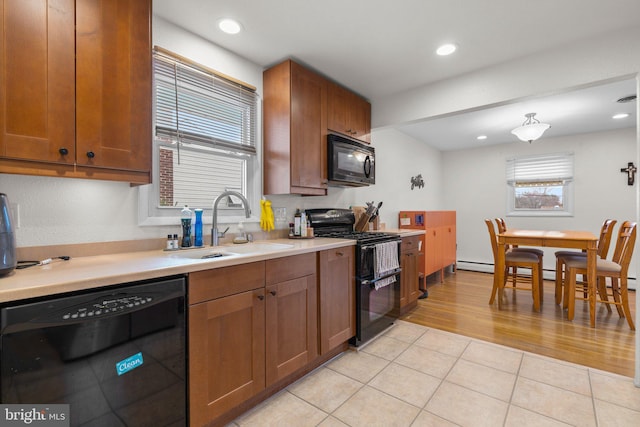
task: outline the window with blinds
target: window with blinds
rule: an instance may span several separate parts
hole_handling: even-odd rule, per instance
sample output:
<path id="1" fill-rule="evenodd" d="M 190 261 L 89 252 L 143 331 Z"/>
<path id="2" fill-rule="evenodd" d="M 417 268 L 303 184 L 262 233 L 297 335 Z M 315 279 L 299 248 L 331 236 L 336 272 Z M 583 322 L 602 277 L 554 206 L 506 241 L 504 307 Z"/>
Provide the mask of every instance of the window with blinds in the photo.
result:
<path id="1" fill-rule="evenodd" d="M 573 175 L 574 157 L 572 153 L 562 153 L 512 158 L 506 161 L 506 180 L 508 187 L 508 215 L 552 215 L 565 216 L 572 215 L 573 198 Z"/>
<path id="2" fill-rule="evenodd" d="M 224 190 L 235 190 L 246 196 L 249 201 L 255 199 L 251 184 L 256 166 L 257 110 L 258 99 L 254 89 L 212 71 L 204 67 L 156 48 L 153 55 L 154 69 L 155 154 L 157 159 L 154 182 L 157 187 L 156 199 L 159 208 L 182 208 L 185 204 L 192 208 L 210 209 L 215 198 Z M 218 207 L 238 208 L 232 203 L 227 207 L 223 201 Z"/>

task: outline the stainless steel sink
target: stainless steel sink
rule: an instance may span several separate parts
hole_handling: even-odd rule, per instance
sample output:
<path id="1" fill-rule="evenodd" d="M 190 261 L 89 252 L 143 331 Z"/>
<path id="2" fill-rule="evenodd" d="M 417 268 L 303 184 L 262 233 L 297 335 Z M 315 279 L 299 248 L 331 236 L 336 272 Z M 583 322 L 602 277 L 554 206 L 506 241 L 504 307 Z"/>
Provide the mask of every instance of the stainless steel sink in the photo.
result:
<path id="1" fill-rule="evenodd" d="M 251 254 L 258 254 L 274 252 L 281 250 L 290 249 L 295 246 L 291 244 L 277 243 L 266 243 L 254 242 L 256 243 L 239 244 L 235 244 L 199 249 L 189 249 L 172 252 L 169 256 L 176 258 L 201 259 L 212 259 Z"/>

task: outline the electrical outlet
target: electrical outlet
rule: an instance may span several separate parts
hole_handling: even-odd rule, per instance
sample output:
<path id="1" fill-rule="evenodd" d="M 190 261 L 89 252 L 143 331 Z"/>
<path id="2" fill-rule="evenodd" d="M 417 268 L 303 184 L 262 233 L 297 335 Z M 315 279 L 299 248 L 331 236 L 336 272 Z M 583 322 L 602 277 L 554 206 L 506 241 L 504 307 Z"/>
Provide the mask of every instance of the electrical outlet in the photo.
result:
<path id="1" fill-rule="evenodd" d="M 274 218 L 276 222 L 285 222 L 287 221 L 286 214 L 286 208 L 284 207 L 274 207 L 273 210 L 274 214 Z"/>
<path id="2" fill-rule="evenodd" d="M 19 229 L 20 227 L 20 205 L 17 203 L 10 202 L 9 204 L 9 208 L 11 213 L 11 217 L 13 221 L 13 223 L 14 229 Z"/>

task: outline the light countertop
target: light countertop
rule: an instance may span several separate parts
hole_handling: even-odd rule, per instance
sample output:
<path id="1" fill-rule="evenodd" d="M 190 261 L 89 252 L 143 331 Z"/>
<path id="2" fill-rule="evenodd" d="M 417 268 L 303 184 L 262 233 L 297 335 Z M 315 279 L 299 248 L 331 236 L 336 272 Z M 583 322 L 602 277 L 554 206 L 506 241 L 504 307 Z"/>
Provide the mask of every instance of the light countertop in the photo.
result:
<path id="1" fill-rule="evenodd" d="M 246 250 L 250 247 L 251 243 L 244 245 L 228 245 L 173 251 L 155 250 L 80 257 L 74 257 L 67 261 L 57 259 L 46 265 L 17 269 L 7 276 L 0 277 L 0 303 L 95 288 L 123 283 L 189 273 L 198 271 L 259 261 L 355 245 L 355 240 L 328 238 L 316 238 L 312 239 L 278 239 L 257 241 L 254 243 L 273 243 L 289 245 L 262 252 L 241 254 L 216 258 L 202 259 L 201 256 L 213 252 L 231 252 L 236 248 Z M 404 237 L 423 234 L 423 230 L 396 229 L 387 230 L 385 232 L 398 234 Z"/>

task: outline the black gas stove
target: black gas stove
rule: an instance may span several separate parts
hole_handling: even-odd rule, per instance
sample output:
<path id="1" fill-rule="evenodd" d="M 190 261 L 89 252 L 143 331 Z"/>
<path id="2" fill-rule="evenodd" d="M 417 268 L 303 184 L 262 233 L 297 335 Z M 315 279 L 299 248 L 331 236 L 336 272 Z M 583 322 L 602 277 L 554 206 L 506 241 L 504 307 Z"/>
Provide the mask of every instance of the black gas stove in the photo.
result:
<path id="1" fill-rule="evenodd" d="M 316 237 L 352 239 L 357 241 L 356 246 L 356 270 L 355 274 L 356 282 L 356 336 L 349 340 L 351 344 L 357 346 L 362 344 L 380 333 L 393 324 L 399 313 L 400 283 L 400 236 L 396 234 L 376 231 L 370 232 L 362 232 L 354 231 L 355 217 L 353 212 L 348 209 L 310 209 L 305 212 Z"/>

